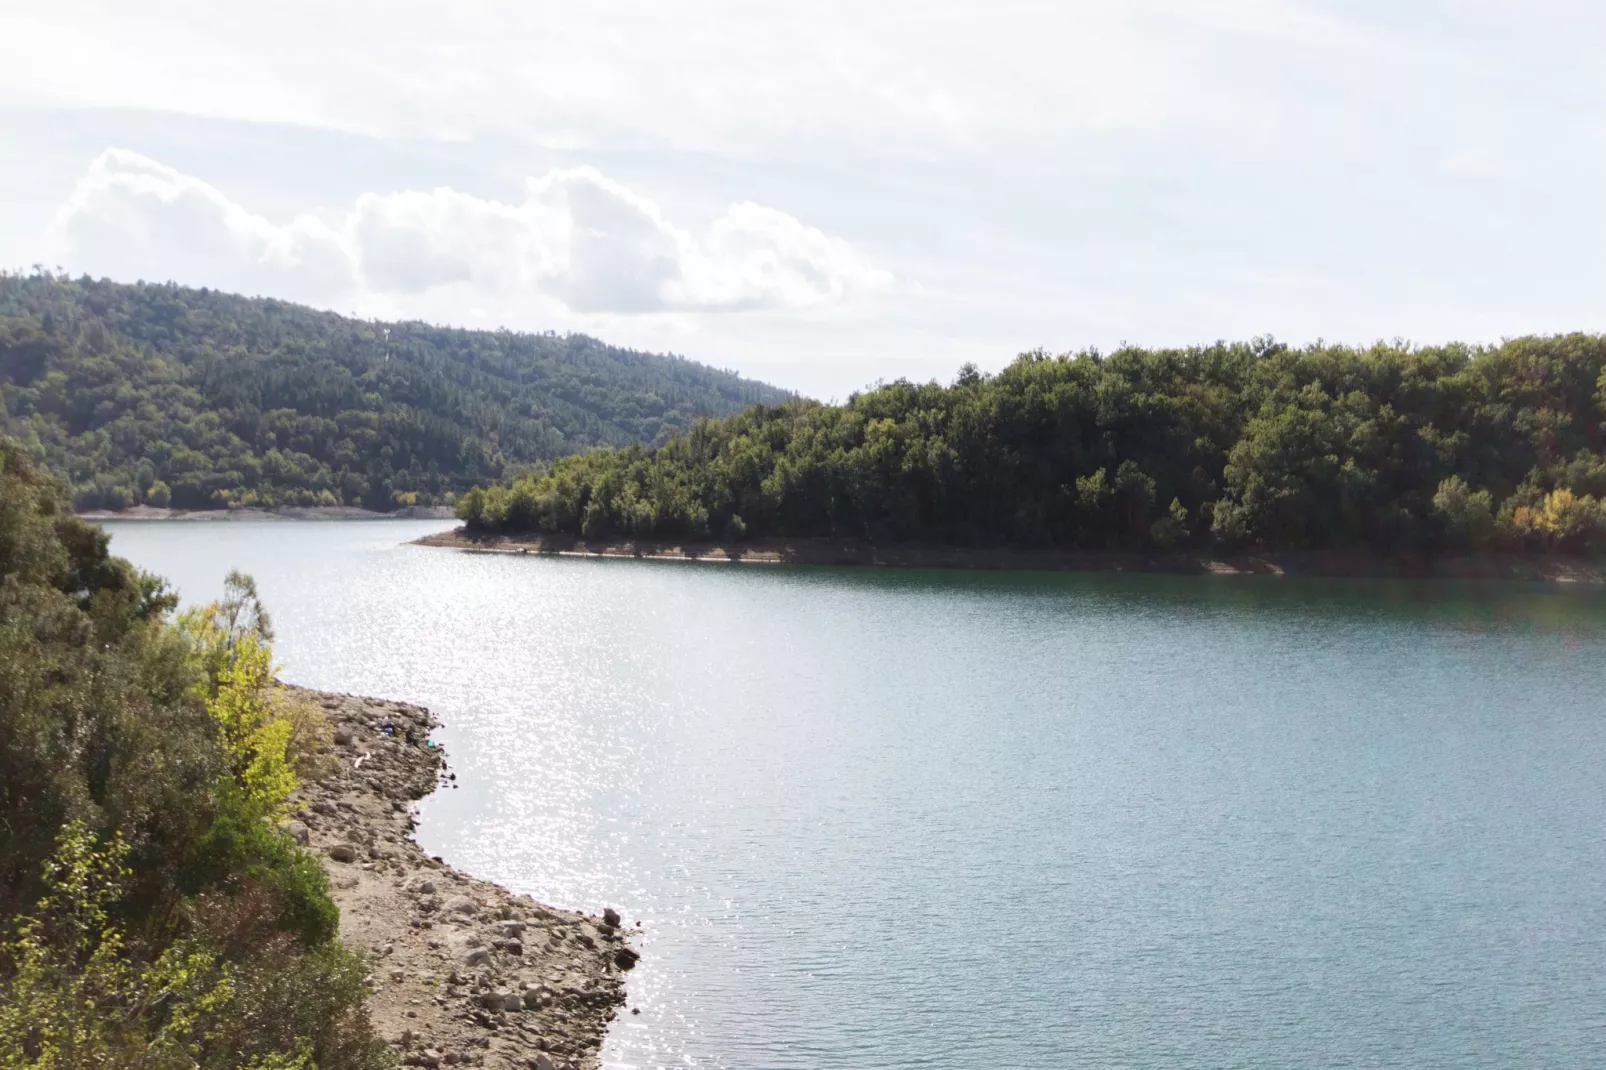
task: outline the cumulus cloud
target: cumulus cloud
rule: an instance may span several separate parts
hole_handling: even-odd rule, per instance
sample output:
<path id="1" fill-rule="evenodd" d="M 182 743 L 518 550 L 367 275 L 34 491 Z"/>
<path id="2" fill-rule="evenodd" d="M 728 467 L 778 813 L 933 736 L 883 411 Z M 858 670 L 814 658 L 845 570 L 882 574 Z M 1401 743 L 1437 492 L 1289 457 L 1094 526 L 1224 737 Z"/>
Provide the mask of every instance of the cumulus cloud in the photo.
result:
<path id="1" fill-rule="evenodd" d="M 51 226 L 56 258 L 71 269 L 123 278 L 169 279 L 334 305 L 379 295 L 404 308 L 408 298 L 453 290 L 479 301 L 539 300 L 570 312 L 618 314 L 812 308 L 839 305 L 891 284 L 891 276 L 845 242 L 776 209 L 739 203 L 698 231 L 674 223 L 652 200 L 589 167 L 558 170 L 529 181 L 524 201 L 511 205 L 450 189 L 362 194 L 350 207 L 328 216 L 306 214 L 278 223 L 252 212 L 206 182 L 128 150 L 111 148 L 94 160 Z"/>

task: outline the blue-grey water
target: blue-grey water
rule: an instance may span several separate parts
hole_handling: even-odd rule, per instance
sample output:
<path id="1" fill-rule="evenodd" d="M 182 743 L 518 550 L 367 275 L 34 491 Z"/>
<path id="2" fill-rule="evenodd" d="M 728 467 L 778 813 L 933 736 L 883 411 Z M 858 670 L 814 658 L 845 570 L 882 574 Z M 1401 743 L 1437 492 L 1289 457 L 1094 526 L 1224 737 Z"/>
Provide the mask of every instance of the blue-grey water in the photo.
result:
<path id="1" fill-rule="evenodd" d="M 1590 1067 L 1606 1059 L 1606 608 L 1600 592 L 1507 585 L 1347 583 L 1247 578 L 895 572 L 482 556 L 402 545 L 441 523 L 126 523 L 113 525 L 115 550 L 173 579 L 189 601 L 215 597 L 230 566 L 254 573 L 276 619 L 285 678 L 311 686 L 406 699 L 433 707 L 461 786 L 425 801 L 419 838 L 451 863 L 553 902 L 644 921 L 643 958 L 605 1052 L 608 1066 L 820 1070 L 1123 1067 Z"/>

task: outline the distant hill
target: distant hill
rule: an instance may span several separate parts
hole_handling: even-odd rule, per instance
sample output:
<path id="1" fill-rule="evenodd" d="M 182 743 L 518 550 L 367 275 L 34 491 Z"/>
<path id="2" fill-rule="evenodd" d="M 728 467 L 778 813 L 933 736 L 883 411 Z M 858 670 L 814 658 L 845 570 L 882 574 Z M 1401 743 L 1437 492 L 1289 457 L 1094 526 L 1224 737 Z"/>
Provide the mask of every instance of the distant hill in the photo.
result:
<path id="1" fill-rule="evenodd" d="M 249 505 L 353 505 L 376 509 L 441 503 L 476 484 L 492 483 L 536 463 L 595 447 L 661 443 L 701 417 L 731 414 L 750 404 L 783 402 L 788 392 L 681 358 L 618 349 L 586 336 L 449 329 L 413 322 L 375 324 L 280 301 L 163 284 L 124 284 L 51 274 L 0 274 L 0 424 L 44 464 L 70 483 L 76 509 L 123 508 L 137 503 L 188 509 Z"/>

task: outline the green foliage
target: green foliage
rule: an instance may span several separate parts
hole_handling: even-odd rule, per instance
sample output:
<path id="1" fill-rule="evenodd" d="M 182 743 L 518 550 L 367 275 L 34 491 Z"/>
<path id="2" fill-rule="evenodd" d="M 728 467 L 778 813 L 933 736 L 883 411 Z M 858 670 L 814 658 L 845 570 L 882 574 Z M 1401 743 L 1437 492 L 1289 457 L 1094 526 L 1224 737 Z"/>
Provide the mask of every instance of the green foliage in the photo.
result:
<path id="1" fill-rule="evenodd" d="M 177 625 L 170 618 L 176 604 L 159 583 L 109 555 L 104 534 L 71 516 L 64 487 L 41 473 L 14 442 L 0 438 L 0 916 L 12 920 L 0 934 L 0 1067 L 318 1067 L 324 1070 L 368 1070 L 387 1061 L 364 1013 L 363 967 L 335 942 L 338 918 L 322 868 L 274 822 L 293 779 L 298 716 L 271 677 L 270 627 L 247 577 L 231 577 L 228 599 Z"/>
<path id="2" fill-rule="evenodd" d="M 34 457 L 70 482 L 75 508 L 121 508 L 135 504 L 178 507 L 359 505 L 378 510 L 449 502 L 468 487 L 568 453 L 599 446 L 662 441 L 703 415 L 726 415 L 751 402 L 781 401 L 782 391 L 686 360 L 616 349 L 584 336 L 455 330 L 414 323 L 373 324 L 286 303 L 179 287 L 0 273 L 0 426 L 27 444 Z"/>
<path id="3" fill-rule="evenodd" d="M 108 909 L 122 894 L 130 872 L 124 863 L 126 848 L 117 837 L 102 849 L 82 824 L 73 821 L 63 828 L 57 850 L 43 871 L 47 893 L 31 914 L 16 921 L 14 937 L 0 951 L 8 982 L 0 992 L 0 1068 L 146 1067 L 178 1070 L 195 1066 L 207 1047 L 207 1026 L 224 1012 L 233 997 L 228 970 L 208 949 L 189 939 L 170 944 L 152 962 L 135 959 Z"/>
<path id="4" fill-rule="evenodd" d="M 994 377 L 967 366 L 952 386 L 891 382 L 834 407 L 800 400 L 703 421 L 655 449 L 624 447 L 559 459 L 542 472 L 463 494 L 456 512 L 472 532 L 558 532 L 592 539 L 642 537 L 699 539 L 819 536 L 1142 551 L 1180 549 L 1344 549 L 1387 554 L 1509 550 L 1592 550 L 1606 543 L 1600 503 L 1606 493 L 1606 340 L 1596 335 L 1514 339 L 1496 347 L 1317 346 L 1295 351 L 1268 340 L 1181 350 L 1124 349 L 1109 355 L 1027 353 Z"/>
<path id="5" fill-rule="evenodd" d="M 1496 530 L 1492 496 L 1488 490 L 1472 491 L 1464 479 L 1459 476 L 1452 475 L 1441 482 L 1433 498 L 1433 509 L 1451 543 L 1476 550 L 1486 550 L 1494 541 Z"/>

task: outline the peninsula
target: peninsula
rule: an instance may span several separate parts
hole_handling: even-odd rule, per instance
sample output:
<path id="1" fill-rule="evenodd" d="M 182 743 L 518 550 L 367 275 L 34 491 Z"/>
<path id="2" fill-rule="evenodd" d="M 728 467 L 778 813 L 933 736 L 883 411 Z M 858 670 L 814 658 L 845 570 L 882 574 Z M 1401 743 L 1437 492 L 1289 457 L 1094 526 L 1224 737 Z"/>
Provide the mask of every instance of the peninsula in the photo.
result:
<path id="1" fill-rule="evenodd" d="M 1393 570 L 1431 574 L 1582 571 L 1606 545 L 1606 338 L 1594 335 L 1519 338 L 1495 347 L 1321 346 L 1295 350 L 1268 340 L 1173 350 L 1026 354 L 994 376 L 966 366 L 952 384 L 891 382 L 834 405 L 798 400 L 700 422 L 656 448 L 608 448 L 565 458 L 511 482 L 472 489 L 456 502 L 464 528 L 451 544 L 607 548 L 720 546 L 739 556 L 1034 567 L 1203 567 L 1203 561 L 1333 572 Z"/>

